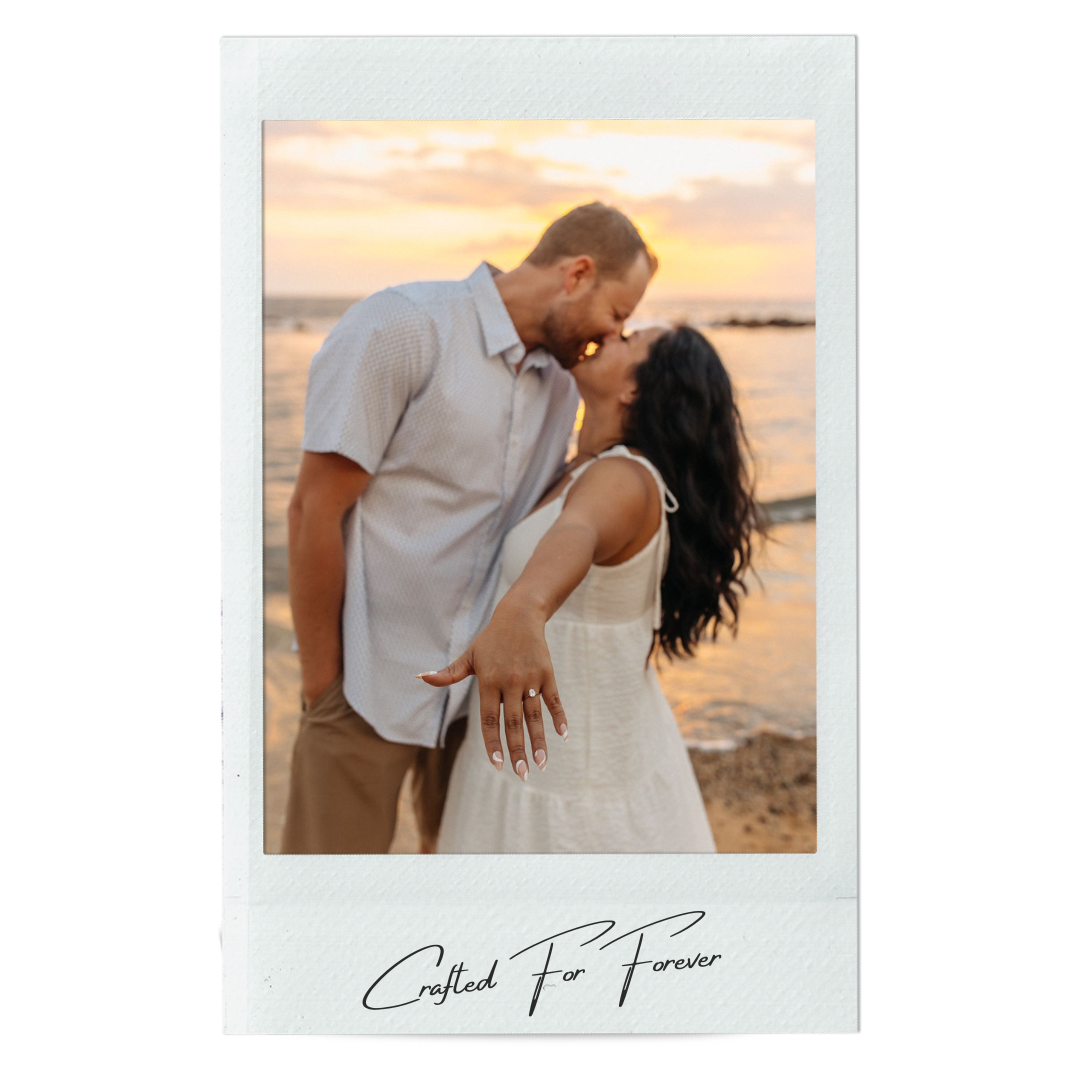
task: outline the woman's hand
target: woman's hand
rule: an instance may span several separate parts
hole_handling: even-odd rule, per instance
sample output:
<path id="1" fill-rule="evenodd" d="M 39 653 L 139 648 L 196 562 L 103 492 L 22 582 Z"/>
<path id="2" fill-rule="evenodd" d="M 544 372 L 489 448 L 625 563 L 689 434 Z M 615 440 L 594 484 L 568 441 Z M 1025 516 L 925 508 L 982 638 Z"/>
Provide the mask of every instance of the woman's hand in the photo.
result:
<path id="1" fill-rule="evenodd" d="M 497 607 L 489 624 L 459 658 L 443 670 L 420 675 L 430 686 L 445 687 L 475 674 L 479 683 L 481 728 L 489 760 L 499 769 L 503 769 L 500 710 L 505 721 L 507 747 L 514 772 L 525 782 L 529 770 L 523 727 L 527 727 L 534 761 L 542 770 L 546 767 L 547 753 L 541 705 L 541 699 L 546 703 L 556 730 L 565 740 L 568 735 L 567 721 L 561 705 L 544 633 L 546 618 L 544 611 L 536 606 L 518 603 L 508 595 Z"/>
<path id="2" fill-rule="evenodd" d="M 489 624 L 459 658 L 443 670 L 417 675 L 432 686 L 444 687 L 474 674 L 478 677 L 482 731 L 489 758 L 498 770 L 503 768 L 500 716 L 501 705 L 512 768 L 525 781 L 529 771 L 522 722 L 528 727 L 534 762 L 543 770 L 547 759 L 540 699 L 546 703 L 557 733 L 567 739 L 567 720 L 560 703 L 544 632 L 546 622 L 587 575 L 591 564 L 613 558 L 635 540 L 650 535 L 658 527 L 661 510 L 656 486 L 643 466 L 624 458 L 596 462 L 571 489 L 558 519 L 541 539 L 521 574 L 498 605 Z"/>

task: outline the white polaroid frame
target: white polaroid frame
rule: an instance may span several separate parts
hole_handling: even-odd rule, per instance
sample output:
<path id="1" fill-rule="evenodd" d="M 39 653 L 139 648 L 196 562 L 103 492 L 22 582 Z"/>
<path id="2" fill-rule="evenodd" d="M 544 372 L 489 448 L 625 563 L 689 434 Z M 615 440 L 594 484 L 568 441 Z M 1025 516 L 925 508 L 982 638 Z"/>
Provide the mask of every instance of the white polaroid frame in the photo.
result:
<path id="1" fill-rule="evenodd" d="M 855 38 L 847 36 L 747 37 L 224 38 L 223 42 L 223 688 L 225 1029 L 235 1033 L 496 1032 L 844 1032 L 857 1030 L 856 283 Z M 816 854 L 437 856 L 292 856 L 263 854 L 262 426 L 262 122 L 266 119 L 627 119 L 800 118 L 816 122 L 816 332 L 818 847 Z"/>

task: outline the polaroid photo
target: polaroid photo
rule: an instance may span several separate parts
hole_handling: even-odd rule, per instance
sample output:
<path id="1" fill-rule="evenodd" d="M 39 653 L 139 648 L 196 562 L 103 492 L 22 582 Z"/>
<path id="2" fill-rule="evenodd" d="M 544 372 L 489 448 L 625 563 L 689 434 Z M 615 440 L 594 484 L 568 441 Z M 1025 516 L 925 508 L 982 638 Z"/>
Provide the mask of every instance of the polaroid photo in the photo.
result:
<path id="1" fill-rule="evenodd" d="M 636 38 L 232 38 L 223 40 L 223 689 L 225 1029 L 237 1033 L 847 1032 L 857 1030 L 857 879 L 855 81 L 854 37 L 640 37 Z"/>

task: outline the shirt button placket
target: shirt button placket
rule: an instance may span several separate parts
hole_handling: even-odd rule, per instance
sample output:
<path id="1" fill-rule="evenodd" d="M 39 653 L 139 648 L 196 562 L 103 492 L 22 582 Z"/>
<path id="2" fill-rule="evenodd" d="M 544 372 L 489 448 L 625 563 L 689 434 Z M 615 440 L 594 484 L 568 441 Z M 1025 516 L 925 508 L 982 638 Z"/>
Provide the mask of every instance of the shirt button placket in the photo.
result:
<path id="1" fill-rule="evenodd" d="M 510 451 L 508 455 L 508 490 L 504 494 L 504 502 L 509 503 L 511 494 L 516 490 L 521 467 L 522 452 L 521 447 L 520 420 L 522 412 L 521 400 L 524 395 L 525 383 L 522 372 L 518 372 L 515 377 L 511 408 L 511 428 Z"/>

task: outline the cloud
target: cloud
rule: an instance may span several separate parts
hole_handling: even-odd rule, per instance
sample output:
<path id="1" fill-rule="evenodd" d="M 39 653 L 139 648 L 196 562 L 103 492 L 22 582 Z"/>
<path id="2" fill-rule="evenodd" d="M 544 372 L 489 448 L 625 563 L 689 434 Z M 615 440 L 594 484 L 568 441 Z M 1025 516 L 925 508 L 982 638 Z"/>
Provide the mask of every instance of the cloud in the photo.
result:
<path id="1" fill-rule="evenodd" d="M 318 167 L 284 155 L 268 157 L 265 172 L 265 192 L 268 200 L 313 209 L 340 208 L 377 199 L 420 204 L 480 207 L 517 206 L 539 208 L 611 196 L 611 185 L 598 182 L 589 169 L 539 158 L 524 158 L 500 148 L 393 147 L 382 156 L 387 166 L 376 171 L 359 168 L 347 163 Z"/>
<path id="2" fill-rule="evenodd" d="M 596 197 L 598 190 L 605 192 L 586 169 L 580 169 L 580 179 L 572 179 L 570 173 L 561 163 L 523 158 L 499 148 L 483 148 L 462 152 L 460 165 L 440 165 L 438 157 L 424 152 L 415 155 L 415 166 L 390 171 L 372 182 L 382 191 L 405 201 L 447 205 L 544 207 L 571 201 L 587 200 Z M 562 179 L 552 180 L 545 176 L 545 167 L 559 167 Z"/>
<path id="3" fill-rule="evenodd" d="M 731 138 L 778 144 L 798 148 L 812 156 L 815 148 L 815 127 L 813 121 L 801 120 L 734 120 L 725 122 L 725 130 Z"/>
<path id="4" fill-rule="evenodd" d="M 547 207 L 593 198 L 625 203 L 673 194 L 686 195 L 690 184 L 713 177 L 749 184 L 768 183 L 777 166 L 813 167 L 813 124 L 805 121 L 599 122 L 516 122 L 511 133 L 501 121 L 482 124 L 279 122 L 266 124 L 266 175 L 268 195 L 276 199 L 339 208 L 353 200 L 364 202 L 373 198 L 438 205 Z"/>
<path id="5" fill-rule="evenodd" d="M 478 235 L 460 243 L 445 248 L 447 254 L 483 258 L 494 252 L 515 251 L 528 244 L 529 250 L 539 237 L 533 229 L 524 229 L 520 232 L 503 231 L 484 235 Z"/>
<path id="6" fill-rule="evenodd" d="M 285 209 L 300 213 L 316 213 L 324 211 L 366 210 L 375 202 L 383 203 L 396 197 L 383 183 L 368 177 L 352 175 L 345 171 L 335 172 L 314 169 L 302 162 L 282 160 L 266 164 L 264 171 L 264 198 L 268 208 Z"/>
<path id="7" fill-rule="evenodd" d="M 360 265 L 371 278 L 348 284 L 368 291 L 383 281 L 457 274 L 462 263 L 490 257 L 506 267 L 529 251 L 546 223 L 572 206 L 597 199 L 617 206 L 640 224 L 644 236 L 662 258 L 665 288 L 689 288 L 697 277 L 717 288 L 737 288 L 739 280 L 765 295 L 775 278 L 776 288 L 812 288 L 814 227 L 813 124 L 803 121 L 652 122 L 602 122 L 588 123 L 520 122 L 512 129 L 492 124 L 275 122 L 266 124 L 264 186 L 269 260 L 307 268 L 334 262 L 340 274 Z"/>
<path id="8" fill-rule="evenodd" d="M 688 198 L 670 194 L 640 201 L 635 208 L 637 213 L 654 221 L 665 233 L 692 236 L 699 242 L 720 243 L 763 243 L 786 244 L 812 241 L 814 236 L 815 190 L 813 185 L 796 179 L 801 165 L 774 165 L 770 182 L 765 184 L 739 184 L 720 178 L 709 178 L 690 182 L 691 193 Z"/>

